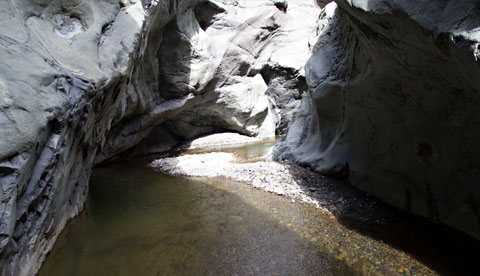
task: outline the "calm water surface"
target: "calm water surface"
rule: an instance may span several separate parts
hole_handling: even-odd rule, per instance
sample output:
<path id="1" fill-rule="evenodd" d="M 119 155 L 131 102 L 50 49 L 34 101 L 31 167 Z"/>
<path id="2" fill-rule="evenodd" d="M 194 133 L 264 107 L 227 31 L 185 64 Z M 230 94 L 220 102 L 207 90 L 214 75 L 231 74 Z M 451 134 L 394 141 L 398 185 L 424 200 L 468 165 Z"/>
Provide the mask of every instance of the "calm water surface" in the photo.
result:
<path id="1" fill-rule="evenodd" d="M 211 146 L 203 148 L 187 150 L 178 155 L 189 154 L 195 154 L 213 152 L 218 151 L 230 153 L 234 153 L 240 162 L 246 162 L 265 161 L 268 152 L 274 145 L 278 141 L 278 137 L 274 138 L 265 138 L 259 141 L 253 143 L 237 146 L 233 145 L 229 146 Z"/>
<path id="2" fill-rule="evenodd" d="M 130 162 L 95 169 L 90 182 L 90 192 L 86 211 L 68 225 L 58 240 L 42 269 L 40 275 L 351 275 L 348 269 L 333 257 L 320 249 L 308 239 L 297 233 L 294 229 L 308 223 L 309 207 L 292 205 L 289 200 L 260 191 L 243 184 L 222 180 L 205 181 L 167 176 L 155 172 L 142 164 Z"/>
<path id="3" fill-rule="evenodd" d="M 90 182 L 90 189 L 85 211 L 66 226 L 38 275 L 43 276 L 112 275 L 290 275 L 475 275 L 480 246 L 478 242 L 456 236 L 450 231 L 411 217 L 401 215 L 391 224 L 381 225 L 341 220 L 308 206 L 296 203 L 292 204 L 290 200 L 255 189 L 247 185 L 223 179 L 204 179 L 167 176 L 149 169 L 145 160 L 133 160 L 94 169 Z M 234 152 L 243 160 L 261 160 L 273 144 L 274 140 L 241 147 L 221 150 Z"/>

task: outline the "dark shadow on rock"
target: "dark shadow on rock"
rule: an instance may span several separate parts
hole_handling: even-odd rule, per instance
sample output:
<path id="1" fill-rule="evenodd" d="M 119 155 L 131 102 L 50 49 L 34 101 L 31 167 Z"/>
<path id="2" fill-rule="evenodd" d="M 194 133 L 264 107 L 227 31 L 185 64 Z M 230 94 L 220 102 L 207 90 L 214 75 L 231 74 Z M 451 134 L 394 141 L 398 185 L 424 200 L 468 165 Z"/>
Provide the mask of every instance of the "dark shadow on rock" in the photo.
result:
<path id="1" fill-rule="evenodd" d="M 180 29 L 178 16 L 175 5 L 175 1 L 166 1 L 161 3 L 164 7 L 153 9 L 144 34 L 145 38 L 141 42 L 139 48 L 143 50 L 137 59 L 132 74 L 126 81 L 128 87 L 123 87 L 128 93 L 123 97 L 127 98 L 126 104 L 127 114 L 113 124 L 112 128 L 107 134 L 107 141 L 103 148 L 99 150 L 100 158 L 97 162 L 102 162 L 111 158 L 117 159 L 118 154 L 126 155 L 125 151 L 128 151 L 137 144 L 153 130 L 155 126 L 167 119 L 176 115 L 177 110 L 189 103 L 187 97 L 195 89 L 188 85 L 191 73 L 192 47 L 188 37 Z M 201 28 L 193 23 L 190 32 L 199 32 Z M 162 13 L 169 11 L 168 17 Z"/>
<path id="2" fill-rule="evenodd" d="M 167 100 L 181 97 L 193 92 L 193 87 L 189 87 L 188 85 L 190 77 L 192 54 L 192 46 L 190 40 L 179 29 L 177 22 L 177 18 L 176 17 L 165 26 L 162 36 L 162 42 L 158 50 L 155 58 L 158 60 L 159 68 L 157 85 L 157 89 L 161 98 Z"/>
<path id="3" fill-rule="evenodd" d="M 221 7 L 209 1 L 205 2 L 203 2 L 198 4 L 195 8 L 195 14 L 199 24 L 204 31 L 210 26 L 211 26 L 214 20 L 215 15 L 225 12 L 225 10 Z"/>
<path id="4" fill-rule="evenodd" d="M 344 72 L 352 82 L 343 87 L 346 101 L 343 111 L 347 117 L 341 117 L 351 127 L 344 132 L 339 131 L 334 133 L 344 133 L 351 149 L 349 155 L 356 157 L 348 160 L 351 170 L 367 168 L 363 173 L 372 179 L 376 178 L 381 179 L 382 175 L 370 172 L 383 172 L 393 182 L 370 181 L 366 190 L 375 191 L 376 196 L 389 200 L 393 194 L 409 204 L 395 204 L 421 214 L 422 210 L 412 208 L 410 195 L 395 194 L 395 186 L 409 188 L 413 185 L 393 174 L 388 175 L 389 171 L 405 170 L 402 165 L 413 171 L 417 160 L 400 156 L 396 163 L 387 160 L 410 150 L 408 140 L 418 134 L 407 132 L 408 127 L 395 125 L 398 120 L 407 125 L 422 125 L 417 132 L 428 137 L 441 137 L 443 144 L 433 146 L 422 141 L 413 141 L 411 149 L 425 166 L 430 166 L 428 158 L 438 149 L 438 155 L 450 156 L 450 150 L 456 153 L 461 151 L 474 152 L 475 145 L 469 145 L 470 137 L 474 137 L 476 128 L 470 125 L 474 118 L 478 118 L 476 109 L 470 109 L 469 119 L 462 121 L 462 128 L 458 129 L 449 120 L 446 124 L 438 114 L 449 114 L 448 107 L 458 111 L 477 99 L 472 96 L 469 103 L 463 98 L 467 93 L 453 93 L 457 91 L 463 91 L 466 83 L 475 78 L 469 78 L 463 83 L 455 81 L 458 75 L 469 76 L 470 72 L 457 73 L 449 70 L 456 67 L 453 62 L 433 63 L 434 58 L 422 65 L 421 61 L 426 52 L 413 50 L 405 55 L 427 68 L 431 68 L 424 77 L 418 78 L 424 71 L 395 62 L 392 68 L 384 67 L 380 70 L 372 71 L 380 59 L 391 62 L 395 58 L 399 40 L 406 44 L 407 39 L 401 40 L 397 29 L 403 30 L 430 49 L 431 57 L 444 57 L 440 54 L 453 54 L 453 44 L 446 35 L 438 41 L 433 42 L 433 32 L 410 17 L 404 9 L 396 8 L 394 14 L 377 14 L 353 7 L 345 1 L 338 1 L 340 9 L 338 13 L 345 22 L 337 24 L 340 28 L 343 24 L 350 29 L 331 31 L 334 35 L 349 34 L 353 27 L 358 39 L 357 49 L 348 49 L 349 45 L 355 45 L 347 40 L 334 39 L 322 41 L 324 47 L 344 42 L 335 52 L 347 61 L 343 67 L 353 68 L 352 72 Z M 326 200 L 326 208 L 336 215 L 339 221 L 347 227 L 358 232 L 389 244 L 413 256 L 442 275 L 478 275 L 476 264 L 480 254 L 480 242 L 449 227 L 432 223 L 427 220 L 398 210 L 378 200 L 373 199 L 344 182 L 325 179 L 326 183 L 320 185 L 312 196 Z M 475 178 L 466 178 L 474 170 L 471 165 L 467 170 L 457 173 L 451 169 L 468 159 L 469 164 L 477 160 L 467 155 L 461 159 L 445 159 L 427 173 L 431 179 L 425 181 L 417 180 L 411 183 L 441 183 L 435 188 L 453 198 L 474 198 L 478 193 L 473 192 L 477 186 Z M 407 110 L 406 106 L 420 105 L 416 99 L 433 99 L 437 102 L 444 101 L 445 107 L 439 104 L 434 115 L 435 121 L 422 120 L 430 117 L 413 108 Z M 443 215 L 444 223 L 451 223 L 460 220 L 461 208 L 466 207 L 476 210 L 476 206 L 471 207 L 466 201 L 464 205 L 451 204 Z M 426 13 L 453 0 L 433 6 L 433 1 L 426 1 L 417 5 L 425 5 Z M 326 125 L 336 122 L 330 118 L 340 118 L 323 113 L 321 124 Z M 386 88 L 375 94 L 371 84 L 376 82 L 383 83 Z M 382 137 L 403 137 L 397 140 L 392 139 L 393 145 L 382 145 Z M 395 85 L 399 81 L 402 92 L 412 89 L 412 95 L 398 95 Z M 377 1 L 365 1 L 368 10 L 384 4 Z M 434 204 L 442 204 L 443 197 L 437 196 L 427 202 L 430 206 Z M 370 121 L 361 119 L 364 113 L 374 110 L 369 106 L 376 106 L 378 110 L 370 114 Z M 312 151 L 317 150 L 326 139 L 318 139 L 318 143 L 310 143 Z M 446 181 L 442 178 L 445 171 L 450 172 L 445 174 L 457 180 L 442 186 Z M 367 187 L 358 176 L 351 181 L 360 187 Z M 472 216 L 469 220 L 473 229 L 477 223 L 476 217 Z M 379 131 L 368 133 L 372 122 Z M 430 79 L 428 74 L 436 71 L 441 72 Z M 397 73 L 404 70 L 405 74 L 402 80 Z M 305 186 L 304 191 L 311 193 L 310 187 Z M 340 78 L 345 76 L 332 70 L 335 74 Z M 363 152 L 367 139 L 369 148 Z M 313 58 L 311 62 L 325 62 Z M 325 51 L 320 53 L 319 57 L 329 53 Z M 469 67 L 466 61 L 461 69 Z M 376 154 L 376 160 L 367 159 Z M 421 104 L 429 106 L 429 100 Z M 298 179 L 305 178 L 300 172 Z M 377 222 L 376 217 L 385 219 Z M 381 54 L 382 50 L 391 54 Z M 396 119 L 386 119 L 387 115 Z M 429 170 L 422 167 L 418 171 Z M 387 163 L 392 166 L 386 170 Z M 299 172 L 292 171 L 293 176 Z M 431 85 L 438 87 L 432 90 Z M 327 89 L 318 92 L 326 93 Z M 327 103 L 323 107 L 330 108 Z M 435 47 L 440 48 L 439 53 Z"/>

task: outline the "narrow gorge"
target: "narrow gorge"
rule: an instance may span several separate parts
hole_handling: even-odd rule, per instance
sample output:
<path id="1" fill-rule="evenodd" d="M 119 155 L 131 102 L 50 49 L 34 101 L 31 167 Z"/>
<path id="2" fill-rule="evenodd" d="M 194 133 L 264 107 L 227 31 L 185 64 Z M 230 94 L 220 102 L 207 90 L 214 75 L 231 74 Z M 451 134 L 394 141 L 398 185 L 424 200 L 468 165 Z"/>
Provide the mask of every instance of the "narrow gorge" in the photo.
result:
<path id="1" fill-rule="evenodd" d="M 190 203 L 201 193 L 203 202 L 187 206 L 198 211 L 187 218 L 217 221 L 208 201 L 234 209 L 218 227 L 223 234 L 242 224 L 263 242 L 271 238 L 278 246 L 258 248 L 265 267 L 243 270 L 209 264 L 187 267 L 182 272 L 170 271 L 163 275 L 195 275 L 201 269 L 207 275 L 411 275 L 455 275 L 455 271 L 468 274 L 480 246 L 480 198 L 479 171 L 480 107 L 480 3 L 475 0 L 451 1 L 361 0 L 99 0 L 0 0 L 0 275 L 36 275 L 68 221 L 84 219 L 89 189 L 107 194 L 99 182 L 118 182 L 132 197 L 111 191 L 127 203 L 156 205 L 157 201 Z M 136 194 L 122 180 L 149 182 L 151 193 Z M 156 275 L 158 267 L 148 272 L 110 270 L 98 275 Z M 387 233 L 393 225 L 408 235 L 396 244 Z M 434 254 L 437 239 L 452 236 L 447 247 Z M 301 259 L 297 262 L 280 262 L 288 248 Z M 222 252 L 222 243 L 213 243 L 212 258 L 221 258 Z M 278 198 L 237 183 L 245 183 L 284 197 Z M 169 214 L 182 216 L 180 206 L 163 213 L 167 222 Z M 163 217 L 146 220 L 161 229 Z M 457 249 L 470 253 L 466 258 L 455 257 Z M 430 238 L 422 232 L 437 231 L 444 234 Z M 255 240 L 249 243 L 233 242 L 240 252 L 245 243 L 254 246 Z M 390 259 L 399 263 L 392 265 L 375 264 Z M 238 257 L 239 264 L 258 264 Z M 281 219 L 281 228 L 267 223 Z M 93 199 L 87 209 L 104 201 Z M 54 268 L 47 258 L 45 272 Z M 450 266 L 441 263 L 448 258 L 453 258 Z M 410 248 L 407 239 L 420 243 Z M 100 186 L 88 187 L 93 169 L 92 183 Z M 232 240 L 249 237 L 230 235 Z M 313 254 L 321 245 L 323 254 Z M 53 249 L 51 257 L 62 255 Z M 368 223 L 368 231 L 358 226 Z M 289 220 L 303 227 L 295 228 Z M 181 236 L 167 236 L 174 241 Z M 122 209 L 121 203 L 110 203 Z"/>

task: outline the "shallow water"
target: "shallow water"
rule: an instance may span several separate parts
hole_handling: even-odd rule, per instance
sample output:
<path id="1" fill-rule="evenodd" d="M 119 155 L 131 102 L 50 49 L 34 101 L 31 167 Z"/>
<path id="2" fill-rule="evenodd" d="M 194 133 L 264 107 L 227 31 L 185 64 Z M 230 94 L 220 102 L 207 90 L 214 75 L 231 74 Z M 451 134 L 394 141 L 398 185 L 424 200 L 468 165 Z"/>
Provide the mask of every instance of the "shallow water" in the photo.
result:
<path id="1" fill-rule="evenodd" d="M 296 229 L 303 228 L 314 221 L 309 221 L 311 209 L 302 205 L 292 205 L 289 200 L 257 190 L 243 184 L 222 180 L 203 181 L 176 177 L 169 177 L 152 171 L 145 166 L 131 162 L 95 169 L 91 178 L 89 198 L 86 211 L 69 224 L 58 240 L 39 275 L 232 275 L 353 275 L 350 270 L 333 256 L 315 245 L 310 239 L 300 235 Z"/>
<path id="2" fill-rule="evenodd" d="M 265 161 L 268 152 L 278 140 L 278 137 L 275 138 L 266 138 L 262 140 L 252 143 L 242 145 L 238 146 L 211 146 L 203 148 L 197 149 L 190 149 L 182 152 L 180 155 L 191 154 L 196 154 L 213 152 L 218 151 L 230 153 L 234 153 L 236 156 L 239 162 L 246 162 Z"/>
<path id="3" fill-rule="evenodd" d="M 244 184 L 217 178 L 209 179 L 198 179 L 166 176 L 147 167 L 147 160 L 131 160 L 94 169 L 90 182 L 90 189 L 85 211 L 66 226 L 38 275 L 42 276 L 73 275 L 288 275 L 475 275 L 480 246 L 478 242 L 456 232 L 395 211 L 391 211 L 392 221 L 386 224 L 368 223 L 345 218 L 335 217 L 306 205 L 292 202 L 288 199 L 261 191 Z M 235 148 L 213 148 L 186 152 L 226 151 L 235 153 L 243 162 L 262 160 L 274 141 L 267 140 L 257 144 L 250 144 Z"/>

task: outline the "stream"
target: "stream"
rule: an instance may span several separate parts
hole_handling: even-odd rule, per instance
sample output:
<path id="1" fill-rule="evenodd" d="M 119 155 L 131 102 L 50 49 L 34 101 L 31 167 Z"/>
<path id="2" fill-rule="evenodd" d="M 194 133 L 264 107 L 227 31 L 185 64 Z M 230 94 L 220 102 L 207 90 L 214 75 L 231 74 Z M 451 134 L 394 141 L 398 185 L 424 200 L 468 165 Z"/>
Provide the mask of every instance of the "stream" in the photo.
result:
<path id="1" fill-rule="evenodd" d="M 89 195 L 85 210 L 69 223 L 58 239 L 40 271 L 40 276 L 75 275 L 392 275 L 469 275 L 474 266 L 474 255 L 480 247 L 468 238 L 456 234 L 451 238 L 451 230 L 438 230 L 436 226 L 406 215 L 394 213 L 398 218 L 388 225 L 368 225 L 360 222 L 340 220 L 307 204 L 293 203 L 289 199 L 261 191 L 244 184 L 220 178 L 191 178 L 166 176 L 147 167 L 148 160 L 135 159 L 95 168 L 91 177 Z M 272 140 L 226 150 L 235 152 L 244 160 L 259 160 L 273 144 Z"/>

